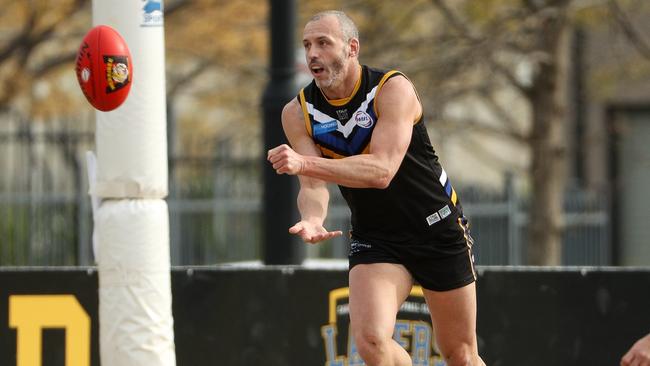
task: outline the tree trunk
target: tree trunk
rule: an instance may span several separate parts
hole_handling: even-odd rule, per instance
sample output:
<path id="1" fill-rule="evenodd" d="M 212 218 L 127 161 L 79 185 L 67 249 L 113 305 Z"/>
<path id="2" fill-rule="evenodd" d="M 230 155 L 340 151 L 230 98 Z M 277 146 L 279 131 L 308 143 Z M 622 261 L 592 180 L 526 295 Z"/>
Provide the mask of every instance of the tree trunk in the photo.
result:
<path id="1" fill-rule="evenodd" d="M 567 24 L 565 16 L 565 9 L 558 10 L 554 15 L 544 20 L 543 30 L 540 42 L 540 50 L 549 58 L 541 61 L 528 96 L 532 107 L 532 129 L 530 139 L 532 161 L 530 168 L 532 195 L 529 210 L 529 235 L 527 261 L 529 265 L 561 265 L 561 248 L 564 192 L 566 177 L 566 133 L 565 129 L 566 91 L 565 79 L 567 67 Z"/>

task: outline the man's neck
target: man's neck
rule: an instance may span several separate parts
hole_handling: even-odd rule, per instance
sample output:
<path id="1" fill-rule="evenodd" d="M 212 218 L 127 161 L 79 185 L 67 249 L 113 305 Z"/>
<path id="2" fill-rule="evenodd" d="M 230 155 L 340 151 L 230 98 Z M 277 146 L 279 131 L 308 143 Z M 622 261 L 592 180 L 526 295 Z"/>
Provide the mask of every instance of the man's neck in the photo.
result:
<path id="1" fill-rule="evenodd" d="M 351 96 L 352 93 L 358 80 L 361 76 L 361 66 L 358 62 L 354 62 L 356 63 L 351 64 L 346 73 L 345 77 L 342 82 L 335 86 L 329 88 L 325 88 L 321 89 L 324 94 L 328 99 L 332 100 L 343 99 Z"/>

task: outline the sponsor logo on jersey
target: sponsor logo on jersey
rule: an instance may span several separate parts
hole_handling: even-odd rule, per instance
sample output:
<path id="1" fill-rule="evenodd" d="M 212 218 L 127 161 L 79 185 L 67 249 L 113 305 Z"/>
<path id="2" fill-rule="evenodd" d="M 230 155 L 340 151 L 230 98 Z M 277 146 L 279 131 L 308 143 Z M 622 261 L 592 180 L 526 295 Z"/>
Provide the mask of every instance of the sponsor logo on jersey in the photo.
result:
<path id="1" fill-rule="evenodd" d="M 330 132 L 336 130 L 338 126 L 338 121 L 334 120 L 331 121 L 322 123 L 315 123 L 313 126 L 313 135 L 318 135 Z"/>
<path id="2" fill-rule="evenodd" d="M 375 123 L 369 114 L 363 111 L 357 111 L 354 115 L 353 117 L 356 124 L 358 126 L 362 128 L 370 128 Z"/>
<path id="3" fill-rule="evenodd" d="M 451 210 L 449 206 L 447 205 L 446 204 L 443 208 L 438 211 L 438 215 L 439 214 L 441 219 L 443 219 L 447 217 L 451 214 Z"/>
<path id="4" fill-rule="evenodd" d="M 437 212 L 430 215 L 426 218 L 428 225 L 430 226 L 440 221 L 441 220 L 440 216 Z"/>

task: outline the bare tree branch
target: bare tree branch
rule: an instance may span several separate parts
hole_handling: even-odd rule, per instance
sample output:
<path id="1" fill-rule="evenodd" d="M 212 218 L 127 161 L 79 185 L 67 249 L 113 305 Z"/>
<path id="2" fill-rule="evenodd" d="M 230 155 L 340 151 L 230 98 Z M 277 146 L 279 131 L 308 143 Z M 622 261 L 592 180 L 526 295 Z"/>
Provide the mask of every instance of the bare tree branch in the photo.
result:
<path id="1" fill-rule="evenodd" d="M 522 144 L 527 144 L 530 138 L 526 135 L 514 130 L 502 128 L 495 126 L 488 125 L 481 121 L 471 117 L 466 117 L 464 118 L 445 118 L 446 120 L 455 124 L 463 126 L 463 129 L 469 132 L 475 132 L 488 135 L 487 134 L 502 138 L 506 137 Z"/>
<path id="2" fill-rule="evenodd" d="M 12 57 L 14 53 L 24 45 L 30 34 L 36 22 L 36 17 L 33 11 L 28 20 L 24 25 L 21 31 L 8 42 L 4 48 L 0 50 L 0 63 L 1 63 Z"/>
<path id="3" fill-rule="evenodd" d="M 528 96 L 531 91 L 531 88 L 525 85 L 520 82 L 512 71 L 512 70 L 506 67 L 497 61 L 492 58 L 494 57 L 490 57 L 486 60 L 493 70 L 505 78 L 508 83 L 523 94 Z"/>
<path id="4" fill-rule="evenodd" d="M 74 51 L 52 57 L 48 59 L 39 65 L 33 68 L 33 75 L 36 79 L 45 75 L 49 72 L 64 64 L 71 64 L 75 59 L 78 52 Z"/>
<path id="5" fill-rule="evenodd" d="M 189 71 L 178 77 L 177 77 L 175 81 L 169 81 L 167 89 L 167 97 L 170 98 L 174 96 L 181 88 L 191 83 L 197 77 L 205 71 L 211 66 L 211 62 L 207 60 L 203 59 L 195 66 Z"/>
<path id="6" fill-rule="evenodd" d="M 473 32 L 464 21 L 463 21 L 451 10 L 443 0 L 432 0 L 432 2 L 437 9 L 441 12 L 453 28 L 457 31 L 459 35 L 472 43 L 479 43 L 483 41 L 483 38 L 476 35 L 476 32 Z"/>
<path id="7" fill-rule="evenodd" d="M 165 12 L 165 16 L 169 16 L 178 11 L 188 6 L 193 4 L 195 2 L 192 0 L 176 0 L 176 1 L 169 2 L 171 3 L 165 5 L 164 12 Z"/>
<path id="8" fill-rule="evenodd" d="M 616 23 L 621 29 L 626 38 L 639 53 L 643 58 L 650 60 L 650 46 L 643 38 L 638 30 L 634 26 L 630 20 L 620 7 L 616 0 L 608 0 L 608 6 L 615 19 Z"/>
<path id="9" fill-rule="evenodd" d="M 486 104 L 489 109 L 494 113 L 495 117 L 504 124 L 506 128 L 514 134 L 520 136 L 524 136 L 524 134 L 519 131 L 519 125 L 512 115 L 497 102 L 494 96 L 487 88 L 481 88 L 483 89 L 478 89 L 478 93 Z"/>

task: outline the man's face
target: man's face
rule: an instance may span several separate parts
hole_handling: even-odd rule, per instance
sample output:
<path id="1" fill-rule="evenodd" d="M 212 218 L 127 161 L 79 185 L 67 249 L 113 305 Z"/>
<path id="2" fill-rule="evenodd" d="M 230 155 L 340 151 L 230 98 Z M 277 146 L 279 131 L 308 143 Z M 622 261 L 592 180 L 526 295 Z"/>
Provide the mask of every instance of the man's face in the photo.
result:
<path id="1" fill-rule="evenodd" d="M 304 30 L 303 43 L 307 65 L 318 87 L 323 88 L 329 88 L 338 84 L 343 79 L 342 75 L 344 70 L 347 65 L 349 52 L 349 46 L 343 41 L 338 21 L 335 17 L 327 16 L 318 20 L 307 23 Z"/>

